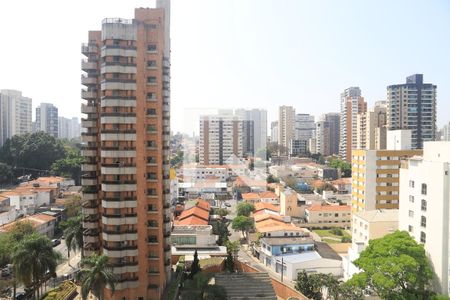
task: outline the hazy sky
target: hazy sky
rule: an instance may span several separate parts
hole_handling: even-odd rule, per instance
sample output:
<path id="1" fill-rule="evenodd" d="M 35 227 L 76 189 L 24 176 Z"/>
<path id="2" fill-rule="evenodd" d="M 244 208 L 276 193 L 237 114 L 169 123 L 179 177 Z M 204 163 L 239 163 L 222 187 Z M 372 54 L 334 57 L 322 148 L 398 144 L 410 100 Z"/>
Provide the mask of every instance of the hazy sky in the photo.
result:
<path id="1" fill-rule="evenodd" d="M 297 112 L 317 114 L 339 110 L 339 92 L 350 86 L 360 86 L 370 107 L 375 101 L 385 98 L 387 85 L 405 82 L 405 76 L 415 73 L 424 73 L 424 81 L 438 84 L 438 126 L 450 121 L 450 1 L 375 0 L 371 1 L 349 0 L 309 1 L 293 0 L 172 0 L 171 30 L 172 46 L 172 130 L 192 131 L 183 117 L 185 113 L 192 113 L 196 108 L 239 107 L 249 108 L 258 107 L 267 109 L 269 121 L 276 119 L 278 105 L 293 105 Z M 132 18 L 136 7 L 153 7 L 154 1 L 127 0 L 27 1 L 0 1 L 0 60 L 0 89 L 17 89 L 33 99 L 33 108 L 41 102 L 50 102 L 57 105 L 62 116 L 80 116 L 80 58 L 80 44 L 87 41 L 87 31 L 100 29 L 102 19 L 106 17 Z"/>

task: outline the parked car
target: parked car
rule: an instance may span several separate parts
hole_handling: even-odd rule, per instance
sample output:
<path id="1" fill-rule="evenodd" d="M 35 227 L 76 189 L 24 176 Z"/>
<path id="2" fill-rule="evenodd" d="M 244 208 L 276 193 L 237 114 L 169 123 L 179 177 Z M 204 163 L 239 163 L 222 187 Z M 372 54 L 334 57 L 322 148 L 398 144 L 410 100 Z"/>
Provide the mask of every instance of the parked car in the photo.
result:
<path id="1" fill-rule="evenodd" d="M 19 292 L 15 294 L 17 295 L 16 296 L 15 299 L 18 300 L 24 300 L 26 295 L 25 292 Z"/>
<path id="2" fill-rule="evenodd" d="M 62 243 L 61 242 L 59 239 L 52 239 L 51 242 L 52 242 L 52 246 L 54 247 Z"/>
<path id="3" fill-rule="evenodd" d="M 226 207 L 231 207 L 231 204 L 227 202 L 225 204 Z"/>

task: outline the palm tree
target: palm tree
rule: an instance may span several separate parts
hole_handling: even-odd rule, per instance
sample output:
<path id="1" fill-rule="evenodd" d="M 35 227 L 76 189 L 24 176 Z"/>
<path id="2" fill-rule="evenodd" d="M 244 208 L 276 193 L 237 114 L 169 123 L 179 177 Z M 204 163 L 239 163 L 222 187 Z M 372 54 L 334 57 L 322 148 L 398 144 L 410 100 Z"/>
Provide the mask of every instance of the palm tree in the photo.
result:
<path id="1" fill-rule="evenodd" d="M 63 225 L 64 230 L 65 240 L 67 247 L 69 264 L 70 266 L 70 250 L 77 251 L 79 248 L 81 251 L 81 256 L 84 257 L 83 240 L 82 214 L 68 219 Z"/>
<path id="2" fill-rule="evenodd" d="M 98 299 L 103 299 L 103 291 L 106 286 L 109 285 L 111 289 L 112 293 L 114 293 L 115 289 L 116 278 L 111 268 L 108 264 L 108 256 L 94 254 L 90 256 L 83 259 L 81 263 L 82 267 L 76 278 L 82 282 L 81 287 L 81 291 L 82 299 L 86 300 L 91 291 Z"/>
<path id="3" fill-rule="evenodd" d="M 12 257 L 15 270 L 15 275 L 17 280 L 27 286 L 32 286 L 36 294 L 33 294 L 34 298 L 39 300 L 39 288 L 43 282 L 42 278 L 45 278 L 46 273 L 55 274 L 57 265 L 61 259 L 60 253 L 53 250 L 51 241 L 47 237 L 36 233 L 34 233 L 27 236 L 15 246 Z"/>

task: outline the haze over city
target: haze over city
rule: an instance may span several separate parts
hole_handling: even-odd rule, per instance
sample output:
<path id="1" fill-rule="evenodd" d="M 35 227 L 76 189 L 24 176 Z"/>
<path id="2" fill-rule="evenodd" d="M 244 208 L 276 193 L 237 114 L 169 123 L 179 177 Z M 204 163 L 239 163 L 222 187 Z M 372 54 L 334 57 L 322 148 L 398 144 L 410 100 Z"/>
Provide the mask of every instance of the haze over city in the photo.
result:
<path id="1" fill-rule="evenodd" d="M 359 86 L 370 107 L 377 100 L 386 99 L 386 86 L 404 82 L 406 76 L 416 73 L 424 73 L 424 80 L 438 85 L 437 107 L 439 128 L 450 119 L 450 3 L 446 1 L 395 1 L 280 1 L 258 0 L 240 1 L 174 0 L 172 4 L 172 24 L 171 28 L 172 54 L 171 86 L 172 94 L 172 130 L 192 133 L 199 125 L 183 121 L 186 109 L 228 107 L 258 107 L 268 109 L 268 121 L 276 120 L 277 104 L 293 105 L 298 112 L 316 115 L 330 111 L 339 111 L 339 94 L 348 86 Z M 102 19 L 109 17 L 131 18 L 135 7 L 153 7 L 155 1 L 79 1 L 64 3 L 45 1 L 1 1 L 0 9 L 3 13 L 0 26 L 15 30 L 2 30 L 2 47 L 0 80 L 2 88 L 21 90 L 25 96 L 33 98 L 33 110 L 41 102 L 49 102 L 58 106 L 61 117 L 80 116 L 80 44 L 86 40 L 88 30 L 100 29 Z"/>

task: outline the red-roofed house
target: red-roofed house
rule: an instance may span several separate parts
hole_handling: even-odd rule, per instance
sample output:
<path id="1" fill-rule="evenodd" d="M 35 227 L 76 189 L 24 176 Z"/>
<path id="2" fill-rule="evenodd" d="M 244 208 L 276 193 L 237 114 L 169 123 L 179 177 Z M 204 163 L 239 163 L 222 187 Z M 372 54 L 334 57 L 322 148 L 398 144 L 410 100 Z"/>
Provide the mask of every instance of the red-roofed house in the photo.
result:
<path id="1" fill-rule="evenodd" d="M 280 207 L 278 206 L 276 206 L 270 203 L 259 202 L 254 205 L 255 207 L 255 212 L 262 211 L 271 211 L 277 213 L 278 215 L 280 211 Z"/>
<path id="2" fill-rule="evenodd" d="M 247 202 L 254 204 L 260 201 L 260 196 L 256 193 L 243 193 L 242 195 L 242 199 Z"/>
<path id="3" fill-rule="evenodd" d="M 45 214 L 35 214 L 5 225 L 0 227 L 0 231 L 4 232 L 8 232 L 17 222 L 30 222 L 38 233 L 45 235 L 51 239 L 54 235 L 54 231 L 56 222 L 56 218 Z"/>
<path id="4" fill-rule="evenodd" d="M 315 227 L 351 227 L 351 205 L 312 205 L 305 208 L 305 215 L 306 221 L 310 227 L 313 223 Z"/>
<path id="5" fill-rule="evenodd" d="M 264 191 L 266 192 L 262 192 L 259 194 L 261 201 L 262 202 L 267 203 L 271 203 L 277 205 L 279 204 L 279 198 L 274 192 L 270 191 Z"/>
<path id="6" fill-rule="evenodd" d="M 336 188 L 338 194 L 342 194 L 351 193 L 352 182 L 351 178 L 342 178 L 332 181 L 331 180 L 331 184 Z"/>

